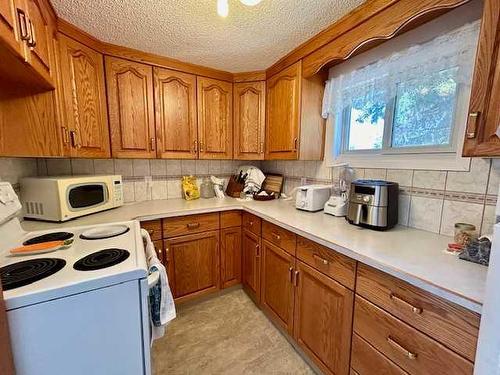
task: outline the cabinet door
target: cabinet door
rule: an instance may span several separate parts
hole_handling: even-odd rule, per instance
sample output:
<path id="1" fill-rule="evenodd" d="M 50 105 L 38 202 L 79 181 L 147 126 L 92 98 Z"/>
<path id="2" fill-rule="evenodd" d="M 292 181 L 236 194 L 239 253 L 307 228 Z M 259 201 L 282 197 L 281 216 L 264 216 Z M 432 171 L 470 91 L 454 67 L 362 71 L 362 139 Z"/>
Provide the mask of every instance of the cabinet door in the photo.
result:
<path id="1" fill-rule="evenodd" d="M 221 284 L 222 288 L 226 288 L 241 283 L 241 272 L 242 262 L 241 258 L 242 246 L 241 240 L 242 238 L 241 227 L 231 227 L 233 228 L 221 229 Z"/>
<path id="2" fill-rule="evenodd" d="M 165 241 L 165 250 L 172 265 L 173 292 L 176 301 L 180 302 L 215 291 L 219 289 L 219 231 L 209 232 L 173 238 Z"/>
<path id="3" fill-rule="evenodd" d="M 266 159 L 296 159 L 298 154 L 298 143 L 300 112 L 301 70 L 301 63 L 299 62 L 286 69 L 270 78 L 267 82 L 267 114 L 266 118 L 267 122 L 266 133 Z"/>
<path id="4" fill-rule="evenodd" d="M 500 139 L 496 132 L 500 124 L 500 33 L 500 2 L 496 0 L 485 0 L 480 34 L 472 85 L 469 113 L 463 152 L 463 156 L 500 156 Z"/>
<path id="5" fill-rule="evenodd" d="M 254 301 L 258 305 L 260 304 L 261 294 L 260 283 L 261 261 L 260 237 L 251 232 L 244 230 L 242 236 L 242 281 L 244 289 L 247 293 Z"/>
<path id="6" fill-rule="evenodd" d="M 154 158 L 156 154 L 156 146 L 154 116 L 153 87 L 153 74 L 151 66 L 143 64 L 106 56 L 105 61 L 109 119 L 111 138 L 112 156 L 118 158 Z"/>
<path id="7" fill-rule="evenodd" d="M 261 160 L 264 158 L 265 120 L 265 82 L 250 82 L 248 83 L 234 83 L 234 90 L 234 158 L 240 160 Z"/>
<path id="8" fill-rule="evenodd" d="M 53 73 L 51 54 L 52 34 L 54 30 L 52 25 L 51 25 L 46 4 L 43 4 L 41 0 L 27 0 L 28 16 L 28 21 L 30 32 L 30 37 L 27 43 L 30 51 L 28 57 L 28 61 L 33 68 L 43 76 L 48 81 L 52 81 Z"/>
<path id="9" fill-rule="evenodd" d="M 110 157 L 109 133 L 104 80 L 104 70 L 103 55 L 63 35 L 59 34 L 60 50 L 60 63 L 62 92 L 64 123 L 65 131 L 69 132 L 70 138 L 70 154 L 74 157 L 80 157 L 99 158 Z"/>
<path id="10" fill-rule="evenodd" d="M 347 375 L 349 371 L 349 365 L 353 308 L 354 301 L 353 292 L 304 263 L 297 261 L 297 275 L 295 297 L 294 330 L 294 336 L 301 348 L 309 355 L 325 374 Z"/>
<path id="11" fill-rule="evenodd" d="M 161 158 L 197 159 L 197 125 L 196 102 L 196 76 L 165 69 L 154 67 L 155 112 L 156 132 L 158 150 L 157 155 Z"/>
<path id="12" fill-rule="evenodd" d="M 197 77 L 198 124 L 199 148 L 199 159 L 231 159 L 233 154 L 232 123 L 232 83 L 201 77 Z"/>
<path id="13" fill-rule="evenodd" d="M 4 0 L 0 2 L 0 39 L 10 47 L 19 57 L 23 56 L 23 48 L 22 43 L 20 39 L 20 32 L 17 19 L 17 15 L 16 6 L 14 0 Z"/>
<path id="14" fill-rule="evenodd" d="M 263 252 L 262 275 L 262 284 L 261 299 L 263 308 L 273 320 L 284 328 L 291 334 L 293 329 L 294 288 L 293 284 L 295 280 L 294 273 L 294 257 L 278 247 L 263 239 L 262 252 Z"/>

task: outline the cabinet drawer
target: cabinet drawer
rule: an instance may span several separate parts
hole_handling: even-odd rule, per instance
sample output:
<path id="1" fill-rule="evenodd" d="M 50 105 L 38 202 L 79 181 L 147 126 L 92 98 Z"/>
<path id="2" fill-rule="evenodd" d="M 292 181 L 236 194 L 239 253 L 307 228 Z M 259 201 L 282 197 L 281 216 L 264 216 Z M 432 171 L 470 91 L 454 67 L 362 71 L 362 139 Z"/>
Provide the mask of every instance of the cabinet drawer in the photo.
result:
<path id="1" fill-rule="evenodd" d="M 220 213 L 220 225 L 222 229 L 227 228 L 241 226 L 242 224 L 242 218 L 241 211 L 237 210 L 232 210 L 234 211 L 224 211 Z"/>
<path id="2" fill-rule="evenodd" d="M 473 364 L 431 338 L 418 331 L 402 321 L 394 317 L 361 297 L 356 296 L 353 331 L 364 339 L 375 348 L 399 366 L 411 374 L 426 375 L 444 374 L 469 375 L 473 374 Z"/>
<path id="3" fill-rule="evenodd" d="M 243 214 L 242 221 L 242 225 L 243 229 L 249 230 L 251 232 L 259 236 L 261 235 L 261 226 L 262 220 L 258 217 L 252 214 L 245 212 Z"/>
<path id="4" fill-rule="evenodd" d="M 356 291 L 360 295 L 412 326 L 432 337 L 451 349 L 470 360 L 474 361 L 480 319 L 479 315 L 466 309 L 442 299 L 398 279 L 367 266 L 358 265 Z"/>
<path id="5" fill-rule="evenodd" d="M 352 346 L 351 365 L 353 370 L 360 375 L 369 375 L 373 374 L 373 370 L 377 369 L 378 373 L 388 375 L 407 375 L 408 373 L 396 365 L 379 352 L 372 346 L 358 335 L 353 334 Z"/>
<path id="6" fill-rule="evenodd" d="M 326 275 L 334 279 L 350 289 L 354 289 L 356 273 L 356 261 L 312 241 L 297 235 L 297 258 L 301 260 Z"/>
<path id="7" fill-rule="evenodd" d="M 161 240 L 163 236 L 162 235 L 162 226 L 160 218 L 159 220 L 144 221 L 140 223 L 141 228 L 145 229 L 149 234 L 151 238 L 152 242 L 153 241 Z"/>
<path id="8" fill-rule="evenodd" d="M 292 255 L 295 256 L 297 237 L 294 233 L 275 225 L 268 222 L 264 221 L 262 225 L 262 237 L 277 246 L 278 246 Z"/>
<path id="9" fill-rule="evenodd" d="M 175 217 L 163 219 L 163 224 L 164 236 L 168 238 L 190 234 L 205 232 L 219 229 L 219 213 L 208 213 L 210 214 L 188 215 L 190 216 Z"/>

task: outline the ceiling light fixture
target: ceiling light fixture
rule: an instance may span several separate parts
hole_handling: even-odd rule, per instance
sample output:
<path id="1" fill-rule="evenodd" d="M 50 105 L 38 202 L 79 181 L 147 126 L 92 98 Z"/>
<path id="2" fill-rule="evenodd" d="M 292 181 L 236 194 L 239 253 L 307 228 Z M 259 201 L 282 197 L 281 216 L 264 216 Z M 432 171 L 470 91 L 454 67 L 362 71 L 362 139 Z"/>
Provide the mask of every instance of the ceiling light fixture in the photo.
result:
<path id="1" fill-rule="evenodd" d="M 227 17 L 229 13 L 229 7 L 228 0 L 217 0 L 217 13 L 222 17 Z M 254 6 L 260 3 L 263 0 L 240 0 L 241 3 L 247 6 Z"/>
<path id="2" fill-rule="evenodd" d="M 223 17 L 227 17 L 229 12 L 229 9 L 228 0 L 217 0 L 217 12 L 219 16 Z"/>
<path id="3" fill-rule="evenodd" d="M 254 6 L 260 3 L 263 0 L 241 0 L 239 1 L 245 5 L 250 6 Z"/>

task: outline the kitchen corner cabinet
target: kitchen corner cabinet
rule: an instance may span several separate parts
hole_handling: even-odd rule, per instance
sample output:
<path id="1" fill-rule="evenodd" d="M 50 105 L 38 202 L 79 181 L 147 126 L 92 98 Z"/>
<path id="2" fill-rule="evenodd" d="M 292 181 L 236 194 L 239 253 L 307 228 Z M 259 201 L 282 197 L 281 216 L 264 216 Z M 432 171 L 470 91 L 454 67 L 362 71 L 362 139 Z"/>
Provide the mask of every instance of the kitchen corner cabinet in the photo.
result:
<path id="1" fill-rule="evenodd" d="M 261 302 L 264 310 L 274 321 L 292 335 L 293 327 L 294 291 L 294 286 L 298 281 L 298 273 L 294 271 L 295 262 L 294 257 L 282 249 L 272 244 L 266 240 L 262 241 L 262 251 L 263 255 L 262 268 Z"/>
<path id="2" fill-rule="evenodd" d="M 473 77 L 468 120 L 465 137 L 463 156 L 481 156 L 485 157 L 500 156 L 500 139 L 496 132 L 500 126 L 500 9 L 500 2 L 496 0 L 485 0 L 481 27 Z"/>
<path id="3" fill-rule="evenodd" d="M 261 296 L 260 280 L 261 280 L 261 237 L 249 230 L 244 229 L 242 235 L 242 280 L 243 288 L 254 302 L 258 305 L 260 304 Z"/>
<path id="4" fill-rule="evenodd" d="M 156 158 L 156 153 L 153 83 L 153 67 L 148 65 L 113 57 L 105 56 L 105 66 L 108 106 L 112 156 L 116 158 Z"/>
<path id="5" fill-rule="evenodd" d="M 172 263 L 172 284 L 173 294 L 176 302 L 181 302 L 213 292 L 220 289 L 219 284 L 220 276 L 219 272 L 220 268 L 219 259 L 219 231 L 212 231 L 171 238 L 164 241 L 164 249 L 169 255 L 169 263 Z"/>
<path id="6" fill-rule="evenodd" d="M 232 111 L 233 90 L 232 83 L 203 77 L 197 77 L 197 100 L 198 122 L 199 159 L 232 159 L 233 154 Z"/>
<path id="7" fill-rule="evenodd" d="M 266 142 L 266 151 L 265 158 L 269 160 L 278 159 L 322 160 L 324 149 L 325 120 L 321 118 L 321 108 L 324 89 L 324 77 L 320 75 L 307 79 L 302 77 L 302 69 L 300 61 L 267 79 Z"/>
<path id="8" fill-rule="evenodd" d="M 101 54 L 66 36 L 59 34 L 60 62 L 61 78 L 57 81 L 60 86 L 61 113 L 64 120 L 62 129 L 64 142 L 70 157 L 89 158 L 110 158 L 109 132 L 104 75 L 104 62 Z"/>
<path id="9" fill-rule="evenodd" d="M 320 368 L 324 374 L 348 374 L 349 366 L 354 295 L 352 291 L 301 261 L 297 261 L 296 269 L 297 275 L 295 294 L 294 327 L 294 337 L 304 352 L 310 356 Z"/>
<path id="10" fill-rule="evenodd" d="M 234 158 L 238 160 L 264 160 L 265 132 L 265 105 L 266 101 L 265 82 L 260 80 L 259 82 L 254 82 L 234 83 L 234 90 L 233 100 L 234 110 Z"/>
<path id="11" fill-rule="evenodd" d="M 198 141 L 197 124 L 196 101 L 196 76 L 180 72 L 154 67 L 154 79 L 156 136 L 157 140 L 158 158 L 196 159 L 198 154 Z"/>

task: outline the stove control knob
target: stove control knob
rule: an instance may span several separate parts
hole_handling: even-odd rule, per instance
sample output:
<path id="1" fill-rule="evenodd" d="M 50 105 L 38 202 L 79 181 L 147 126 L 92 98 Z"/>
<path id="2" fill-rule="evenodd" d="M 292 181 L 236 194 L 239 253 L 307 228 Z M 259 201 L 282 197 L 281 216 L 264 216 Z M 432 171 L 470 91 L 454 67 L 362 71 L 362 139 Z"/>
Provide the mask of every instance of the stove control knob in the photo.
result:
<path id="1" fill-rule="evenodd" d="M 363 201 L 367 203 L 370 201 L 370 196 L 366 195 L 364 196 L 363 197 Z"/>

